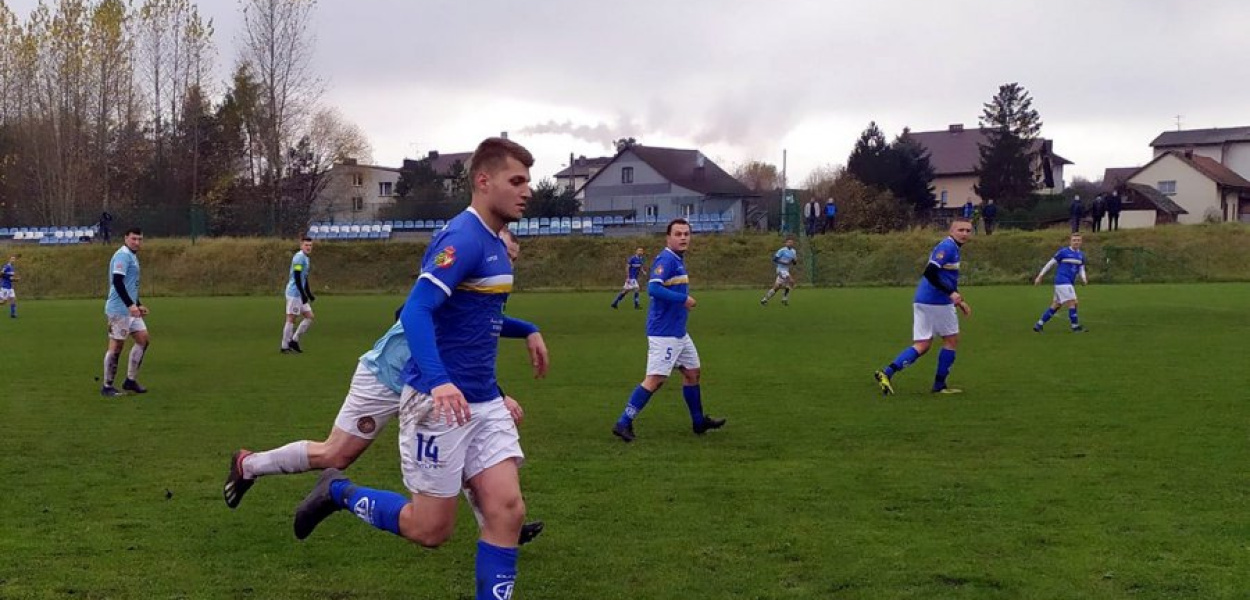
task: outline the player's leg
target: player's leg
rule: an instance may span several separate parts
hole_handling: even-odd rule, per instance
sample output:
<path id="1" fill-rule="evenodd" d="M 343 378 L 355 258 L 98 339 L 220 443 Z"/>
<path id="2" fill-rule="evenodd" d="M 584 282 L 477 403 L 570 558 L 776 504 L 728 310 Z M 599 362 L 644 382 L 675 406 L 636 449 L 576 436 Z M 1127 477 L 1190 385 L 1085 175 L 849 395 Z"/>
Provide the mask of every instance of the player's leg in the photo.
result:
<path id="1" fill-rule="evenodd" d="M 108 316 L 108 341 L 103 363 L 103 384 L 101 388 L 101 395 L 107 397 L 115 397 L 121 394 L 114 384 L 121 354 L 124 349 L 126 339 L 130 337 L 130 327 L 131 318 L 127 316 Z"/>
<path id="2" fill-rule="evenodd" d="M 633 421 L 645 407 L 654 393 L 660 389 L 676 364 L 680 351 L 679 338 L 648 336 L 648 350 L 647 371 L 644 380 L 633 390 L 626 406 L 613 429 L 613 434 L 627 442 L 634 441 Z"/>
<path id="3" fill-rule="evenodd" d="M 892 395 L 894 391 L 891 378 L 915 362 L 929 350 L 931 341 L 935 334 L 931 316 L 925 309 L 928 305 L 913 303 L 913 343 L 897 355 L 895 359 L 883 368 L 875 372 L 874 376 L 881 390 L 884 395 Z"/>
<path id="4" fill-rule="evenodd" d="M 468 483 L 475 497 L 479 499 L 484 519 L 477 548 L 475 569 L 476 575 L 476 598 L 486 600 L 510 597 L 517 573 L 517 544 L 525 518 L 525 506 L 520 487 L 517 460 L 509 459 L 497 463 L 472 477 Z"/>
<path id="5" fill-rule="evenodd" d="M 1040 333 L 1047 322 L 1054 316 L 1061 305 L 1060 301 L 1058 299 L 1058 292 L 1052 297 L 1052 302 L 1042 314 L 1033 327 L 1033 330 Z"/>
<path id="6" fill-rule="evenodd" d="M 280 347 L 280 351 L 284 353 L 291 351 L 289 345 L 292 339 L 295 328 L 295 318 L 298 314 L 299 310 L 299 303 L 297 298 L 293 303 L 291 297 L 286 297 L 287 303 L 284 315 L 284 325 Z"/>
<path id="7" fill-rule="evenodd" d="M 1068 307 L 1068 311 L 1070 322 L 1070 327 L 1072 332 L 1083 332 L 1084 328 L 1080 325 L 1078 313 L 1078 301 L 1073 294 L 1073 298 L 1064 304 Z"/>
<path id="8" fill-rule="evenodd" d="M 619 302 L 625 297 L 629 290 L 628 282 L 626 283 L 619 292 L 612 302 L 610 306 L 614 309 L 618 308 Z"/>
<path id="9" fill-rule="evenodd" d="M 789 297 L 794 285 L 793 278 L 789 275 L 787 275 L 783 283 L 783 294 L 782 301 L 783 305 L 788 306 Z"/>
<path id="10" fill-rule="evenodd" d="M 137 376 L 150 344 L 150 337 L 142 318 L 132 319 L 131 330 L 131 336 L 133 340 L 131 351 L 128 358 L 127 376 L 122 386 L 123 390 L 139 394 L 146 393 L 146 388 L 137 382 Z"/>
<path id="11" fill-rule="evenodd" d="M 676 362 L 676 366 L 682 374 L 683 382 L 683 398 L 687 406 L 691 419 L 693 431 L 697 434 L 702 434 L 709 430 L 722 428 L 725 423 L 725 419 L 719 419 L 705 414 L 702 403 L 701 386 L 701 362 L 695 344 L 690 336 L 686 335 L 680 341 L 680 351 Z"/>
<path id="12" fill-rule="evenodd" d="M 302 336 L 308 331 L 312 324 L 314 319 L 314 315 L 309 304 L 306 303 L 301 305 L 300 314 L 301 319 L 297 328 L 291 338 L 289 345 L 290 349 L 298 353 L 302 353 L 302 349 L 300 343 Z"/>
<path id="13" fill-rule="evenodd" d="M 956 359 L 956 352 L 959 340 L 959 327 L 958 316 L 954 306 L 947 307 L 936 307 L 932 312 L 935 333 L 942 338 L 943 344 L 938 356 L 938 362 L 932 392 L 937 393 L 958 393 L 962 390 L 951 388 L 947 385 L 947 378 Z M 949 312 L 945 309 L 949 308 Z"/>

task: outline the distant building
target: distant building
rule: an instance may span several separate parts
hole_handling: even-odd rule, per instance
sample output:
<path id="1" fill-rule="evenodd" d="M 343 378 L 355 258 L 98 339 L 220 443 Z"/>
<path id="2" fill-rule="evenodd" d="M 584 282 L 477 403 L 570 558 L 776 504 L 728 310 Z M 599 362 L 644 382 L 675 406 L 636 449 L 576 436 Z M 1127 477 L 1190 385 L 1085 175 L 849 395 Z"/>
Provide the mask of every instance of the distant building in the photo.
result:
<path id="1" fill-rule="evenodd" d="M 583 155 L 575 158 L 570 166 L 566 167 L 554 175 L 557 186 L 561 191 L 570 190 L 578 191 L 581 199 L 580 190 L 598 171 L 612 161 L 613 157 L 600 157 L 588 158 Z"/>
<path id="2" fill-rule="evenodd" d="M 1250 179 L 1250 127 L 1233 127 L 1229 128 L 1200 129 L 1163 132 L 1152 141 L 1150 145 L 1156 158 L 1170 152 L 1189 152 L 1193 155 L 1208 158 L 1226 167 L 1246 179 Z"/>
<path id="3" fill-rule="evenodd" d="M 911 132 L 910 136 L 930 152 L 930 162 L 934 168 L 935 177 L 932 183 L 938 206 L 955 207 L 964 205 L 969 199 L 977 206 L 984 202 L 974 191 L 974 185 L 979 181 L 975 171 L 980 163 L 979 145 L 989 143 L 985 128 L 967 129 L 961 124 L 954 124 L 942 131 Z M 1064 188 L 1064 166 L 1074 163 L 1052 153 L 1049 158 L 1054 186 L 1049 188 L 1039 187 L 1036 191 L 1040 193 L 1061 193 Z M 1037 157 L 1048 140 L 1040 139 L 1035 141 L 1030 151 Z M 1040 183 L 1043 179 L 1043 170 L 1041 160 L 1034 160 L 1035 175 Z"/>
<path id="4" fill-rule="evenodd" d="M 1177 214 L 1177 223 L 1191 224 L 1209 221 L 1239 221 L 1250 222 L 1250 181 L 1211 157 L 1187 150 L 1165 152 L 1134 172 L 1120 189 L 1146 187 L 1152 188 L 1184 211 Z"/>
<path id="5" fill-rule="evenodd" d="M 592 214 L 632 214 L 636 220 L 654 219 L 659 222 L 666 222 L 676 217 L 695 218 L 707 215 L 730 216 L 725 228 L 736 230 L 743 228 L 745 202 L 759 196 L 697 150 L 632 145 L 624 148 L 587 180 L 583 187 L 583 211 Z"/>
<path id="6" fill-rule="evenodd" d="M 366 221 L 377 220 L 381 209 L 394 203 L 395 197 L 395 187 L 399 178 L 399 169 L 375 165 L 359 164 L 354 160 L 349 159 L 332 167 L 327 177 L 327 182 L 319 194 L 311 214 L 312 220 L 337 222 Z"/>

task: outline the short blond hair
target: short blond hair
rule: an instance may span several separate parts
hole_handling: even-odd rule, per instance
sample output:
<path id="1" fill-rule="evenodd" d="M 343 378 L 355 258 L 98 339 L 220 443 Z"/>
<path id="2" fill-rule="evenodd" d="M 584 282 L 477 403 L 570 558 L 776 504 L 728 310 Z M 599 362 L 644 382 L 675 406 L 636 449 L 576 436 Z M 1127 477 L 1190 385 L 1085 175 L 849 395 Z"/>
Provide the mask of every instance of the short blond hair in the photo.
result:
<path id="1" fill-rule="evenodd" d="M 468 177 L 473 180 L 479 172 L 491 173 L 503 167 L 509 157 L 513 158 L 528 168 L 532 167 L 534 163 L 533 155 L 521 145 L 509 139 L 498 137 L 492 137 L 484 140 L 478 145 L 469 161 L 467 172 Z"/>

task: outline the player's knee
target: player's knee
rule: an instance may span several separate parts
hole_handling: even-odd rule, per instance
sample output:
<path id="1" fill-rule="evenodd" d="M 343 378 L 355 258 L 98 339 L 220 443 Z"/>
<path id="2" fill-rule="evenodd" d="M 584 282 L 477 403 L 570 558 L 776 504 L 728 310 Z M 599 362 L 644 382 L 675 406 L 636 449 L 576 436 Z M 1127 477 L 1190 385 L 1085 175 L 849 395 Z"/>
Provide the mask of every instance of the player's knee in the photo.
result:
<path id="1" fill-rule="evenodd" d="M 447 542 L 452 536 L 454 529 L 454 522 L 443 524 L 437 524 L 433 527 L 424 527 L 411 533 L 405 532 L 405 538 L 414 543 L 430 549 L 438 548 Z"/>
<path id="2" fill-rule="evenodd" d="M 685 385 L 697 385 L 699 382 L 701 373 L 700 369 L 685 369 L 683 372 L 683 380 Z"/>
<path id="3" fill-rule="evenodd" d="M 526 513 L 526 507 L 522 496 L 518 490 L 515 494 L 510 494 L 493 502 L 487 507 L 483 507 L 484 516 L 490 522 L 509 529 L 514 528 L 519 529 L 523 524 Z"/>

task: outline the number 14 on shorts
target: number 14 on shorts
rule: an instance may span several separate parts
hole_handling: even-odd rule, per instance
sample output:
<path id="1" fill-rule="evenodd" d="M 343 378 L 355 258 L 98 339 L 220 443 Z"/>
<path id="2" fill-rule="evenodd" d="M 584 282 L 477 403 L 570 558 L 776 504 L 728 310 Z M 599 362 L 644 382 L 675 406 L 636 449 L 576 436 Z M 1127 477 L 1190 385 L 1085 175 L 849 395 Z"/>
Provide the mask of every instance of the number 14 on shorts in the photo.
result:
<path id="1" fill-rule="evenodd" d="M 435 464 L 438 463 L 439 450 L 436 441 L 438 436 L 427 436 L 421 433 L 417 433 L 415 443 L 415 454 L 417 462 L 429 461 Z"/>

